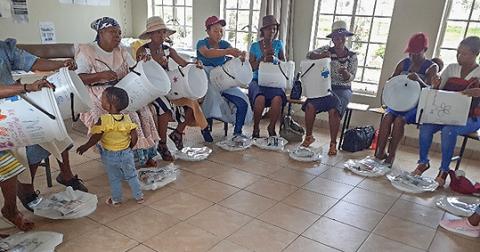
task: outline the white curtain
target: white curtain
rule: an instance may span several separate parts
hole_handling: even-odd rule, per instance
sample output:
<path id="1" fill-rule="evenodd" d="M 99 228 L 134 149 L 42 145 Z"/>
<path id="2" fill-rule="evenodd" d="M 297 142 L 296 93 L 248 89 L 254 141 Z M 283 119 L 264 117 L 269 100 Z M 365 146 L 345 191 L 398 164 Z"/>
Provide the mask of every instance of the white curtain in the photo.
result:
<path id="1" fill-rule="evenodd" d="M 258 27 L 262 27 L 262 18 L 266 15 L 274 15 L 277 20 L 280 24 L 279 29 L 279 39 L 285 42 L 285 55 L 287 59 L 293 59 L 293 37 L 294 15 L 294 0 L 262 0 L 260 12 L 259 24 Z M 260 32 L 259 30 L 258 37 L 259 37 Z"/>

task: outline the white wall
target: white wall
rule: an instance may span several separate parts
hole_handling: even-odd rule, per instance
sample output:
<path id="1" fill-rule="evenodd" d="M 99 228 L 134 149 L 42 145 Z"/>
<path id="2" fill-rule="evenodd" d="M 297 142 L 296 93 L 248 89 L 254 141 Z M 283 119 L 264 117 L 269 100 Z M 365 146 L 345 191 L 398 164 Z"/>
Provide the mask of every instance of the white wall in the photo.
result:
<path id="1" fill-rule="evenodd" d="M 13 23 L 11 19 L 0 18 L 0 39 L 12 37 L 17 39 L 21 43 L 40 43 L 39 21 L 51 21 L 55 24 L 57 42 L 61 43 L 74 42 L 85 42 L 94 41 L 95 33 L 90 27 L 90 23 L 99 17 L 108 16 L 115 18 L 121 24 L 123 33 L 129 37 L 132 32 L 132 23 L 131 0 L 111 0 L 111 6 L 89 6 L 65 4 L 60 4 L 58 0 L 28 0 L 29 22 L 25 24 L 21 24 Z"/>

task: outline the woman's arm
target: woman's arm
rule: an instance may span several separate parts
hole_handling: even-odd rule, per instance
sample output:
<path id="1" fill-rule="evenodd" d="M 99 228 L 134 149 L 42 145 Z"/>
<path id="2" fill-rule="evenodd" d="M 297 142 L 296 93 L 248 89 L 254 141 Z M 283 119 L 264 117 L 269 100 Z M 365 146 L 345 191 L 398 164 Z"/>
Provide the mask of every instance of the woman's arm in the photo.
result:
<path id="1" fill-rule="evenodd" d="M 472 88 L 470 89 L 464 90 L 462 93 L 465 95 L 472 97 L 480 97 L 480 88 Z"/>
<path id="2" fill-rule="evenodd" d="M 113 71 L 103 71 L 105 72 L 89 73 L 85 73 L 79 74 L 80 79 L 87 85 L 92 86 L 96 84 L 109 82 L 110 81 L 117 80 L 118 78 L 117 74 Z"/>
<path id="3" fill-rule="evenodd" d="M 189 62 L 184 59 L 184 58 L 179 55 L 178 54 L 175 49 L 171 48 L 170 49 L 170 57 L 179 65 L 183 67 L 185 67 Z"/>
<path id="4" fill-rule="evenodd" d="M 235 57 L 239 57 L 242 53 L 240 50 L 232 47 L 225 49 L 223 49 L 207 48 L 207 46 L 203 46 L 198 49 L 198 50 L 202 55 L 208 58 L 212 58 L 221 57 L 228 55 L 231 55 Z"/>
<path id="5" fill-rule="evenodd" d="M 427 69 L 426 74 L 426 76 L 425 83 L 420 77 L 418 82 L 424 87 L 426 87 L 431 86 L 434 81 L 438 76 L 438 66 L 437 64 L 433 64 Z"/>
<path id="6" fill-rule="evenodd" d="M 400 75 L 403 69 L 403 64 L 404 60 L 400 60 L 402 61 L 398 62 L 396 67 L 394 71 L 390 77 L 389 79 L 390 79 L 396 76 Z"/>
<path id="7" fill-rule="evenodd" d="M 35 62 L 32 67 L 32 71 L 54 71 L 58 69 L 63 67 L 67 67 L 71 70 L 75 70 L 77 67 L 75 62 L 73 59 L 69 59 L 61 61 L 55 60 L 51 60 L 38 58 Z"/>
<path id="8" fill-rule="evenodd" d="M 12 85 L 8 85 L 0 84 L 0 98 L 4 98 L 21 94 L 28 92 L 32 92 L 41 90 L 43 88 L 54 88 L 54 86 L 46 80 L 44 79 L 40 79 L 42 80 L 38 80 L 31 84 L 21 84 L 19 80 L 17 83 Z"/>
<path id="9" fill-rule="evenodd" d="M 260 65 L 261 60 L 258 61 L 256 60 L 256 56 L 252 53 L 250 51 L 249 56 L 249 62 L 251 66 L 254 71 L 258 69 L 259 67 L 259 63 Z"/>

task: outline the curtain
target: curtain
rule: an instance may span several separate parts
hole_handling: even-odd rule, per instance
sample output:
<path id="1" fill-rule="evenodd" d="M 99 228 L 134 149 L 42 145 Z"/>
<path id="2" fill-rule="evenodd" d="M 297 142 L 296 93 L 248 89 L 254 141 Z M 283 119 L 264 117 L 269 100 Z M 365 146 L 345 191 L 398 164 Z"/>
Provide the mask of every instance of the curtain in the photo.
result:
<path id="1" fill-rule="evenodd" d="M 259 24 L 258 27 L 262 27 L 262 18 L 266 15 L 274 15 L 277 20 L 280 24 L 279 29 L 279 39 L 285 43 L 285 55 L 287 59 L 293 59 L 293 38 L 294 16 L 294 0 L 262 0 L 260 12 Z M 259 30 L 257 36 L 258 37 L 261 35 Z"/>

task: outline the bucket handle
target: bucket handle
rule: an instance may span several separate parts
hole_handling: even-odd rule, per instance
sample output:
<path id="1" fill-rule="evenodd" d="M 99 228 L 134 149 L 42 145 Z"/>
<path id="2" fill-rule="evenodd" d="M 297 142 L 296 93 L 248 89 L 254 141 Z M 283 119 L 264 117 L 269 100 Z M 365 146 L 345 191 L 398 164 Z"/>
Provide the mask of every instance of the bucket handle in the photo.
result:
<path id="1" fill-rule="evenodd" d="M 285 73 L 281 66 L 281 64 L 278 64 L 279 69 L 284 77 L 285 77 L 288 82 L 289 80 L 289 78 Z"/>
<path id="2" fill-rule="evenodd" d="M 186 77 L 185 76 L 180 65 L 178 65 L 178 69 L 180 73 L 182 76 L 182 77 Z"/>
<path id="3" fill-rule="evenodd" d="M 222 69 L 226 75 L 228 75 L 230 78 L 235 79 L 236 79 L 234 76 L 227 72 L 227 71 L 224 66 L 225 65 L 220 66 L 222 67 Z"/>
<path id="4" fill-rule="evenodd" d="M 56 117 L 38 105 L 36 104 L 24 95 L 21 94 L 20 97 L 32 106 L 38 110 L 43 113 L 51 119 L 54 120 L 56 120 Z"/>
<path id="5" fill-rule="evenodd" d="M 75 115 L 74 106 L 74 94 L 72 93 L 70 93 L 71 107 L 71 113 L 73 122 L 75 122 L 79 120 L 80 116 L 80 115 L 79 113 L 76 117 Z"/>
<path id="6" fill-rule="evenodd" d="M 315 63 L 312 63 L 310 67 L 301 75 L 301 79 L 302 78 L 315 66 Z"/>

